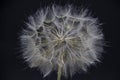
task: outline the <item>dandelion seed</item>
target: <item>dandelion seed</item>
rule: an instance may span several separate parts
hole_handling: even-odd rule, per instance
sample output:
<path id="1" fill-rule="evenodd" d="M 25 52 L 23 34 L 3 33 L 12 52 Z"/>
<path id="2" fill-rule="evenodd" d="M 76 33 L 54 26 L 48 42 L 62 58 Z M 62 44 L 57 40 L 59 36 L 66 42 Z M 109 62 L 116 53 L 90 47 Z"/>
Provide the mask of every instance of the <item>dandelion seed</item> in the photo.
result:
<path id="1" fill-rule="evenodd" d="M 69 74 L 71 76 L 75 73 L 79 71 L 86 71 L 88 66 L 95 63 L 97 61 L 99 61 L 100 55 L 103 50 L 102 47 L 103 36 L 102 32 L 99 27 L 101 27 L 100 26 L 97 19 L 95 18 L 93 18 L 89 15 L 87 10 L 83 10 L 81 9 L 79 14 L 74 11 L 74 7 L 72 6 L 66 6 L 62 7 L 62 6 L 53 5 L 52 7 L 49 7 L 43 10 L 38 10 L 34 16 L 30 16 L 29 18 L 29 22 L 25 24 L 27 24 L 27 29 L 23 30 L 23 34 L 20 36 L 23 49 L 23 56 L 28 63 L 31 68 L 35 67 L 39 68 L 44 75 L 44 77 L 48 75 L 51 71 L 55 70 L 58 71 L 58 76 L 57 80 L 60 80 L 61 75 L 65 76 L 66 78 Z"/>

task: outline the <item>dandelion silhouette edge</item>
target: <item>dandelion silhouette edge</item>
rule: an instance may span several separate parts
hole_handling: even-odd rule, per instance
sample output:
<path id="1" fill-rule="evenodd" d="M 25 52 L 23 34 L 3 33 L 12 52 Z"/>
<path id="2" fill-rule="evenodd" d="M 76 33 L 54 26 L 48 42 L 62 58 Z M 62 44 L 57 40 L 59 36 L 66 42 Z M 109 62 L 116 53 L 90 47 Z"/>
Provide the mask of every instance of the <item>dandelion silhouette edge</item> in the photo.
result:
<path id="1" fill-rule="evenodd" d="M 71 76 L 75 73 L 77 72 L 86 71 L 89 66 L 96 63 L 100 61 L 101 54 L 103 51 L 103 34 L 100 28 L 100 23 L 99 23 L 97 18 L 93 18 L 88 12 L 88 9 L 82 10 L 84 9 L 78 9 L 79 13 L 78 14 L 76 9 L 75 11 L 75 7 L 69 5 L 67 6 L 63 6 L 53 5 L 52 7 L 48 7 L 44 9 L 38 10 L 35 14 L 35 15 L 28 17 L 29 22 L 26 22 L 26 26 L 27 28 L 22 30 L 22 34 L 20 35 L 21 45 L 23 53 L 23 57 L 25 60 L 29 65 L 32 68 L 36 67 L 37 68 L 43 73 L 44 77 L 48 75 L 51 71 L 55 70 L 58 71 L 60 66 L 61 70 L 60 74 L 66 77 L 69 75 Z"/>

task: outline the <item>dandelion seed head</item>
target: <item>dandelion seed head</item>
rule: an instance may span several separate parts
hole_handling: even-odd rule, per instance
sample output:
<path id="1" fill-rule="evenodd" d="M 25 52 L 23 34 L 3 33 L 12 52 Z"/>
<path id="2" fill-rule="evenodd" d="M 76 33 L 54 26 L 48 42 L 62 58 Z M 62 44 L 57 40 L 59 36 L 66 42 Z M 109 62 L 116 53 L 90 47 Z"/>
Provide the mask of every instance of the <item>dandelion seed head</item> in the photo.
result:
<path id="1" fill-rule="evenodd" d="M 102 40 L 103 42 L 103 36 L 102 32 L 99 27 L 100 27 L 99 23 L 97 18 L 94 18 L 90 15 L 88 15 L 88 11 L 87 9 L 85 10 L 79 9 L 80 13 L 76 13 L 73 6 L 62 6 L 54 5 L 51 7 L 47 7 L 47 8 L 43 10 L 39 10 L 34 14 L 36 15 L 31 16 L 28 18 L 29 22 L 27 24 L 26 22 L 27 28 L 22 31 L 22 35 L 20 36 L 21 40 L 22 47 L 23 51 L 23 56 L 24 58 L 31 68 L 36 67 L 40 69 L 43 72 L 44 76 L 47 76 L 51 71 L 59 69 L 58 68 L 58 66 L 61 66 L 62 70 L 62 75 L 66 76 L 70 75 L 71 76 L 75 73 L 79 71 L 86 71 L 88 66 L 92 64 L 95 64 L 100 59 L 100 55 L 103 50 L 102 46 L 103 46 Z"/>

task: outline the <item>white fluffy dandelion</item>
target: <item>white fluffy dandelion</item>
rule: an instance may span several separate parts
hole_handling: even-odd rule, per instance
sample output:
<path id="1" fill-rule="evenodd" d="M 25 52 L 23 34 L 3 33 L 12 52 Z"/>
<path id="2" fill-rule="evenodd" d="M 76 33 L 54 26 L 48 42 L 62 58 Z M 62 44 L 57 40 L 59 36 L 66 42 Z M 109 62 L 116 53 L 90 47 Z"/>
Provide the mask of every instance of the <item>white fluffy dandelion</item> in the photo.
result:
<path id="1" fill-rule="evenodd" d="M 53 5 L 52 7 L 47 7 L 46 9 L 42 10 L 38 10 L 35 15 L 29 17 L 29 22 L 25 24 L 27 24 L 27 28 L 23 30 L 21 37 L 22 49 L 24 53 L 23 54 L 24 59 L 25 57 L 26 62 L 28 62 L 30 67 L 35 67 L 39 68 L 44 75 L 45 76 L 47 76 L 51 71 L 56 70 L 58 73 L 58 79 L 56 80 L 60 80 L 61 75 L 63 75 L 67 77 L 68 75 L 72 76 L 75 72 L 86 71 L 87 67 L 92 64 L 93 64 L 97 61 L 99 61 L 100 54 L 102 50 L 102 45 L 103 35 L 99 27 L 101 27 L 100 26 L 97 19 L 96 18 L 92 18 L 89 14 L 88 16 L 88 10 L 78 9 L 79 13 L 78 14 L 73 6 L 66 6 L 62 7 L 62 6 Z"/>

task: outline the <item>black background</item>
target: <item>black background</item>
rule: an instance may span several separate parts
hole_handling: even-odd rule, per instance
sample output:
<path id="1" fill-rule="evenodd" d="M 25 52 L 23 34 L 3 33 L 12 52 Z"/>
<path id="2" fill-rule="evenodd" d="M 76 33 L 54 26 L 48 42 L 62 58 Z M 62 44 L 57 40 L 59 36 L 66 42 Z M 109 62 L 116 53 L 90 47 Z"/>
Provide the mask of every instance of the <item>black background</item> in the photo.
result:
<path id="1" fill-rule="evenodd" d="M 120 65 L 120 55 L 119 48 L 120 48 L 118 43 L 120 34 L 118 33 L 120 30 L 120 6 L 119 1 L 115 0 L 55 0 L 57 1 L 53 0 L 2 0 L 4 1 L 0 1 L 0 32 L 2 32 L 2 38 L 0 42 L 0 46 L 2 51 L 0 54 L 0 58 L 1 64 L 0 66 L 1 78 L 0 80 L 56 80 L 57 73 L 53 72 L 48 76 L 46 78 L 42 78 L 43 75 L 38 71 L 35 69 L 30 69 L 22 59 L 20 55 L 21 54 L 19 50 L 19 38 L 18 40 L 19 33 L 24 25 L 24 21 L 26 21 L 28 16 L 35 13 L 36 10 L 44 6 L 51 5 L 49 4 L 55 3 L 63 5 L 68 3 L 73 4 L 77 6 L 81 6 L 89 7 L 89 8 L 94 14 L 96 18 L 96 15 L 99 19 L 101 23 L 104 23 L 102 27 L 103 28 L 103 32 L 105 36 L 105 39 L 107 45 L 109 45 L 105 47 L 105 51 L 102 58 L 101 63 L 98 63 L 97 66 L 90 66 L 92 67 L 88 69 L 88 73 L 84 74 L 76 74 L 71 78 L 66 79 L 69 80 L 120 80 L 120 75 L 119 71 Z M 63 76 L 61 80 L 65 80 Z"/>

